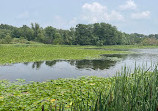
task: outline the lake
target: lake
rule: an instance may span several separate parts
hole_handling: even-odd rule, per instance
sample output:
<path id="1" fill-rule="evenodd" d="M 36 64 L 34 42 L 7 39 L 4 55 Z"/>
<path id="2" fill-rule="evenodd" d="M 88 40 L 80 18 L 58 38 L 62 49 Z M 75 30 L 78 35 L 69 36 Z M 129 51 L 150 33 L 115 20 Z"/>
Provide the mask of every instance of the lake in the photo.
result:
<path id="1" fill-rule="evenodd" d="M 88 60 L 63 60 L 45 61 L 33 62 L 21 63 L 11 64 L 3 66 L 0 66 L 0 79 L 6 79 L 11 81 L 15 81 L 17 79 L 24 79 L 27 81 L 38 81 L 40 82 L 52 79 L 65 78 L 77 78 L 83 76 L 92 76 L 105 77 L 109 77 L 113 76 L 118 72 L 122 70 L 122 67 L 127 66 L 132 72 L 135 67 L 135 65 L 137 66 L 149 68 L 152 64 L 157 64 L 158 60 L 158 49 L 134 49 L 132 54 L 116 54 L 110 55 L 112 54 L 106 55 L 101 55 L 102 59 Z"/>

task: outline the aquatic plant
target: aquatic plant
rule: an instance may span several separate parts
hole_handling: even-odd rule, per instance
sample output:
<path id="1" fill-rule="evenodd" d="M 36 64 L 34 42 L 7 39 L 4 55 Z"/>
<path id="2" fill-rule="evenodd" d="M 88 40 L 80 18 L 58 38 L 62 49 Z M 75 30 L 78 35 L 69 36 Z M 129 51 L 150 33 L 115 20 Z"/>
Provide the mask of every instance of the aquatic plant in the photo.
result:
<path id="1" fill-rule="evenodd" d="M 115 77 L 110 78 L 88 77 L 84 77 L 76 79 L 61 79 L 48 81 L 40 83 L 38 82 L 25 83 L 23 80 L 19 80 L 13 83 L 5 80 L 0 82 L 0 110 L 31 110 L 29 111 L 40 110 L 46 111 L 53 110 L 68 110 L 77 111 L 75 110 L 82 111 L 116 111 L 114 110 L 123 111 L 127 111 L 140 110 L 146 111 L 151 110 L 155 111 L 158 107 L 158 71 L 156 65 L 154 70 L 147 70 L 140 68 L 136 68 L 132 75 L 125 66 L 124 70 Z"/>
<path id="2" fill-rule="evenodd" d="M 0 45 L 0 64 L 12 63 L 25 62 L 32 62 L 50 60 L 69 60 L 76 59 L 74 60 L 83 59 L 91 59 L 100 58 L 100 55 L 105 54 L 127 53 L 126 51 L 122 51 L 104 50 L 94 50 L 96 49 L 90 50 L 86 50 L 83 48 L 90 47 L 94 47 L 92 46 L 62 46 L 44 45 Z"/>
<path id="3" fill-rule="evenodd" d="M 148 110 L 154 111 L 158 110 L 158 73 L 157 66 L 154 67 L 156 68 L 152 71 L 149 71 L 149 69 L 145 71 L 144 69 L 140 68 L 136 68 L 133 74 L 129 73 L 128 68 L 127 70 L 125 66 L 124 68 L 124 72 L 123 70 L 120 75 L 115 77 L 110 88 L 107 93 L 102 92 L 102 90 L 97 91 L 99 95 L 98 94 L 97 100 L 93 102 L 93 104 L 85 111 L 150 111 Z M 74 108 L 80 106 L 78 109 L 79 110 L 85 110 L 83 107 L 87 107 L 87 105 L 83 102 L 75 106 L 72 107 Z M 82 105 L 82 108 L 81 107 L 80 105 Z"/>

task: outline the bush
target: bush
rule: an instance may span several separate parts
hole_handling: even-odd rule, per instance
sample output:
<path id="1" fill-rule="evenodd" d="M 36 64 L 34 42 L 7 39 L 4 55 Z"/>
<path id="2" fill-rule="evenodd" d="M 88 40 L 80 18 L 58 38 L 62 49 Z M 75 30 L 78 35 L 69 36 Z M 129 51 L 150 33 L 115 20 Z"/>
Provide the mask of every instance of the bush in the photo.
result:
<path id="1" fill-rule="evenodd" d="M 146 38 L 140 43 L 143 45 L 158 45 L 158 40 L 155 38 Z"/>

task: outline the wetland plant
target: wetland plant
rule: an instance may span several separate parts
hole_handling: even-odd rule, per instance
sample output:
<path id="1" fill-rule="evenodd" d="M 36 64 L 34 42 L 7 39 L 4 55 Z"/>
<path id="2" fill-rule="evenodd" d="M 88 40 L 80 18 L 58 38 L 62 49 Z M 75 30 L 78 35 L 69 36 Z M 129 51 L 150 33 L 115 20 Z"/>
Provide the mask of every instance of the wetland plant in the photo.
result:
<path id="1" fill-rule="evenodd" d="M 6 81 L 0 81 L 0 111 L 10 110 L 15 111 L 19 110 L 40 111 L 98 111 L 152 111 L 156 111 L 158 108 L 158 73 L 157 66 L 152 70 L 147 70 L 140 68 L 135 68 L 135 72 L 131 74 L 125 66 L 124 69 L 118 76 L 109 78 L 89 77 L 84 77 L 77 79 L 61 79 L 48 81 L 40 83 L 38 82 L 34 82 L 27 84 L 23 81 L 19 80 L 19 81 L 13 83 Z"/>

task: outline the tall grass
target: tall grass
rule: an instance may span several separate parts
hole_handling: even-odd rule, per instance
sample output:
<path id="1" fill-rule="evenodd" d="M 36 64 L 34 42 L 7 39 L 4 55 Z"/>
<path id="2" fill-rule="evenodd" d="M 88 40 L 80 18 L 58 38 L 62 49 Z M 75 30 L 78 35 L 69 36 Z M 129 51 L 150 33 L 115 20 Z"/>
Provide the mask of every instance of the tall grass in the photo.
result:
<path id="1" fill-rule="evenodd" d="M 130 74 L 126 66 L 119 76 L 115 77 L 111 86 L 110 91 L 109 89 L 107 93 L 107 89 L 99 90 L 100 91 L 93 90 L 96 92 L 97 96 L 96 95 L 96 100 L 91 102 L 90 104 L 84 100 L 80 103 L 75 103 L 71 106 L 71 110 L 76 111 L 154 111 L 158 110 L 158 71 L 156 66 L 155 65 L 155 69 L 151 71 L 149 69 L 145 71 L 145 70 L 140 68 L 136 68 L 133 74 Z M 106 93 L 103 91 L 106 90 Z"/>

